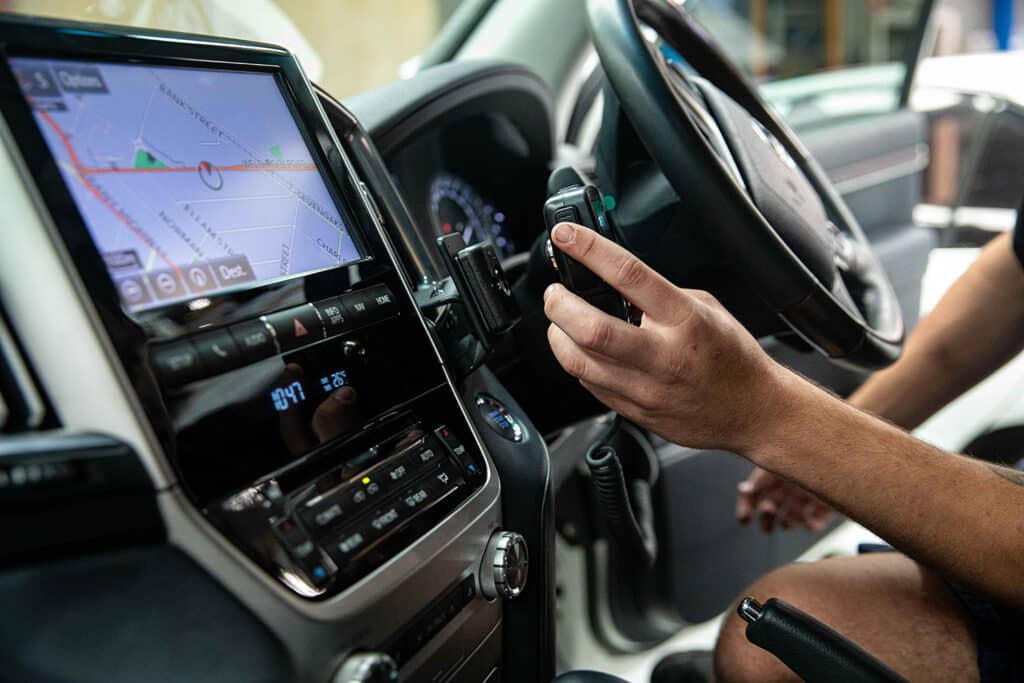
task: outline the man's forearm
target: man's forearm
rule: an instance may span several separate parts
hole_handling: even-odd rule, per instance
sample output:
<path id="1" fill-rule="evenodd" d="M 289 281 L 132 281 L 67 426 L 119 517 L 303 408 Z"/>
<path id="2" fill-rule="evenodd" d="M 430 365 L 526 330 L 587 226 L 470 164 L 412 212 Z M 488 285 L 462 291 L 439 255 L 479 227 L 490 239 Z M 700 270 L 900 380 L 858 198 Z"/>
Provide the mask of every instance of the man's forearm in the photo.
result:
<path id="1" fill-rule="evenodd" d="M 998 599 L 1024 607 L 1024 586 L 1019 577 L 1024 557 L 1024 475 L 939 450 L 878 419 L 864 413 L 794 376 L 785 391 L 785 416 L 760 444 L 743 453 L 757 464 L 801 485 L 874 531 L 915 559 Z"/>
<path id="2" fill-rule="evenodd" d="M 891 367 L 875 374 L 849 399 L 852 404 L 884 418 L 905 429 L 912 429 L 1011 359 L 1024 345 L 1024 271 L 1012 250 L 1010 234 L 994 239 L 971 267 L 953 286 L 909 338 L 902 358 Z"/>

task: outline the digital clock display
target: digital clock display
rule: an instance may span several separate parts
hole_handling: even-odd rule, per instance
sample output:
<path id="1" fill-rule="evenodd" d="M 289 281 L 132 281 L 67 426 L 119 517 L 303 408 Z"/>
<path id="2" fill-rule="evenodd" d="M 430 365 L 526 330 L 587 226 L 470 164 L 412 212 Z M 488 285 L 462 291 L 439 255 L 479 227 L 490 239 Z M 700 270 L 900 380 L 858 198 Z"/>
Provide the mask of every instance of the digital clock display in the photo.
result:
<path id="1" fill-rule="evenodd" d="M 296 380 L 270 390 L 270 399 L 276 412 L 285 412 L 304 403 L 311 392 L 301 380 Z M 349 385 L 349 372 L 344 369 L 339 369 L 320 376 L 317 386 L 326 394 L 330 394 L 335 391 Z"/>

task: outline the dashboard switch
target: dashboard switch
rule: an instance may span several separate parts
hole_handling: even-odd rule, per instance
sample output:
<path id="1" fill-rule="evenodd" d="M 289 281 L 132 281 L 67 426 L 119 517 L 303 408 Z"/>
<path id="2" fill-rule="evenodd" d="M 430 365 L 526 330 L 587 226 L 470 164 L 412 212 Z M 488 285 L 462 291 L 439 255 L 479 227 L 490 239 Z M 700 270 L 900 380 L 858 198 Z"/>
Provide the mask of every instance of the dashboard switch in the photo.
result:
<path id="1" fill-rule="evenodd" d="M 494 534 L 489 541 L 480 573 L 482 594 L 489 599 L 501 598 L 511 599 L 519 596 L 525 588 L 528 572 L 528 551 L 526 542 L 523 536 L 517 533 L 508 531 L 499 531 Z"/>
<path id="2" fill-rule="evenodd" d="M 476 396 L 476 407 L 487 426 L 504 438 L 513 442 L 521 442 L 525 437 L 525 432 L 519 421 L 508 409 L 504 404 L 488 394 L 481 393 Z"/>
<path id="3" fill-rule="evenodd" d="M 334 525 L 344 517 L 344 510 L 342 503 L 344 491 L 339 492 L 308 501 L 302 508 L 300 516 L 308 528 L 315 530 L 324 529 Z"/>
<path id="4" fill-rule="evenodd" d="M 234 339 L 227 329 L 222 329 L 197 336 L 193 340 L 201 361 L 208 373 L 215 374 L 229 371 L 238 367 L 243 364 L 242 354 Z"/>
<path id="5" fill-rule="evenodd" d="M 329 582 L 337 571 L 337 567 L 331 559 L 325 556 L 306 531 L 291 518 L 285 518 L 274 523 L 273 528 L 279 540 L 313 586 L 320 588 Z"/>
<path id="6" fill-rule="evenodd" d="M 474 476 L 482 474 L 480 469 L 469 454 L 459 438 L 451 429 L 446 426 L 442 426 L 435 430 L 435 434 L 469 474 Z"/>
<path id="7" fill-rule="evenodd" d="M 166 386 L 179 386 L 200 378 L 203 374 L 203 368 L 198 351 L 191 341 L 186 340 L 156 347 L 152 353 L 152 359 L 155 369 Z"/>
<path id="8" fill-rule="evenodd" d="M 387 285 L 378 285 L 347 293 L 342 298 L 344 304 L 353 319 L 353 326 L 362 326 L 380 321 L 398 314 L 398 306 L 393 294 Z"/>
<path id="9" fill-rule="evenodd" d="M 341 334 L 349 329 L 348 319 L 350 317 L 340 297 L 331 297 L 331 298 L 319 301 L 313 304 L 320 316 L 325 330 L 326 336 L 329 337 Z"/>
<path id="10" fill-rule="evenodd" d="M 315 342 L 325 338 L 325 332 L 320 316 L 311 303 L 270 314 L 261 319 L 273 328 L 279 348 L 283 352 L 292 350 Z"/>
<path id="11" fill-rule="evenodd" d="M 271 332 L 265 323 L 259 320 L 252 320 L 231 326 L 229 329 L 237 344 L 244 360 L 248 362 L 256 362 L 274 355 L 278 352 Z"/>

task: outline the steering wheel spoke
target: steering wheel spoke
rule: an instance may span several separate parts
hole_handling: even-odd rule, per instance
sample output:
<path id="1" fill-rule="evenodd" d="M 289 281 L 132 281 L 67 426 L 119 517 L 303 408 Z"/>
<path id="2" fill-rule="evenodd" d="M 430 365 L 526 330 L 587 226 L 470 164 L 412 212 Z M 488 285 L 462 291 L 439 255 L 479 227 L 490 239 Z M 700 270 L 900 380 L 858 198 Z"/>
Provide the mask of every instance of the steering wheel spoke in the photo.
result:
<path id="1" fill-rule="evenodd" d="M 897 297 L 867 238 L 824 172 L 809 155 L 789 127 L 766 104 L 752 83 L 731 61 L 677 0 L 587 0 L 592 37 L 610 85 L 639 139 L 686 209 L 687 228 L 700 232 L 746 290 L 753 293 L 751 304 L 782 320 L 826 355 L 846 365 L 869 369 L 885 366 L 898 356 L 905 335 Z M 685 260 L 664 258 L 670 280 L 686 280 Z M 625 244 L 669 244 L 665 237 L 623 233 Z M 685 65 L 665 54 L 674 50 Z"/>
<path id="2" fill-rule="evenodd" d="M 668 70 L 668 80 L 681 109 L 703 136 L 738 186 L 746 193 L 748 188 L 735 158 L 716 119 L 709 110 L 707 104 L 699 90 L 692 83 L 682 67 L 678 63 L 665 60 L 665 65 Z"/>

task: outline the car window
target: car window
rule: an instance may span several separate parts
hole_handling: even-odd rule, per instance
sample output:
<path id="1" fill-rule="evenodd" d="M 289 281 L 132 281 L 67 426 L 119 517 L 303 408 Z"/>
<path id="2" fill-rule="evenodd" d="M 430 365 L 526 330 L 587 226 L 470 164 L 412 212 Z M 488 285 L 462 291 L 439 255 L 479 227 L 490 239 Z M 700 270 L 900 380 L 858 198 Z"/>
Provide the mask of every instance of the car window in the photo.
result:
<path id="1" fill-rule="evenodd" d="M 8 0 L 2 4 L 5 10 L 26 14 L 138 27 L 154 28 L 269 42 L 286 46 L 297 55 L 310 78 L 339 98 L 399 79 L 403 67 L 428 48 L 463 0 L 294 0 L 95 0 Z"/>
<path id="2" fill-rule="evenodd" d="M 760 83 L 765 97 L 796 127 L 818 121 L 890 111 L 898 107 L 906 70 L 907 55 L 916 50 L 919 22 L 926 0 L 867 0 L 863 2 L 832 0 L 773 2 L 766 0 L 690 0 L 684 7 L 704 25 L 737 64 Z"/>

